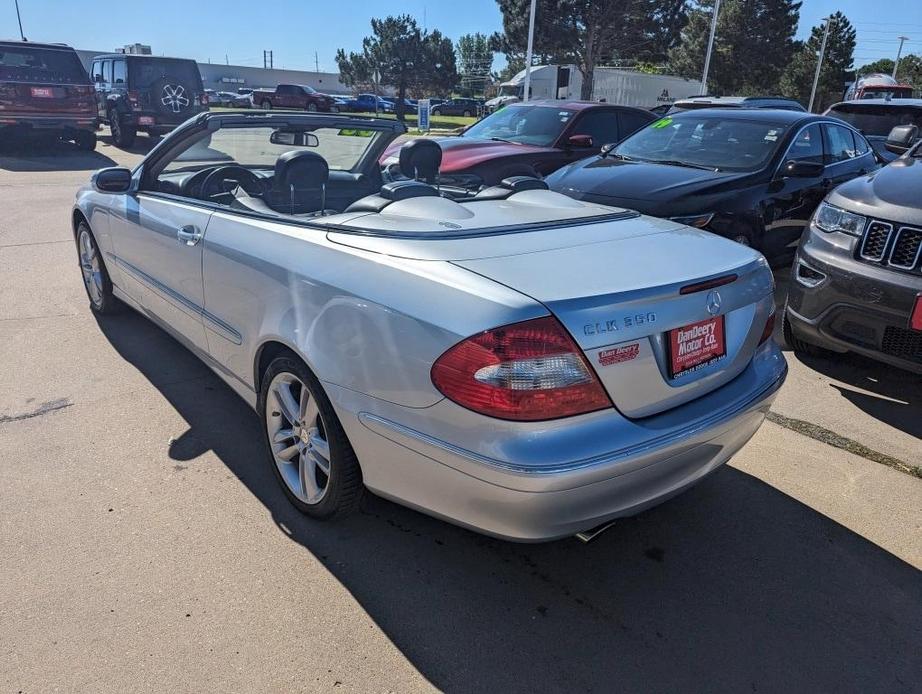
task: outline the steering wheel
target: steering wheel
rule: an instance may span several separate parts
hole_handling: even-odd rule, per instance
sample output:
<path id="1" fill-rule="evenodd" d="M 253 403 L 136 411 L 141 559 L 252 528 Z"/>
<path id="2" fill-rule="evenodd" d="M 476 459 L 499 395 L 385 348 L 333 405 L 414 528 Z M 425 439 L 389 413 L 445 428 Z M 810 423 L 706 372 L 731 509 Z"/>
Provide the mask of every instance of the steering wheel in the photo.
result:
<path id="1" fill-rule="evenodd" d="M 219 201 L 227 196 L 233 197 L 233 191 L 238 185 L 249 195 L 255 197 L 261 196 L 264 191 L 264 181 L 250 170 L 242 166 L 234 164 L 215 167 L 205 178 L 202 183 L 200 197 L 205 200 L 212 201 Z"/>

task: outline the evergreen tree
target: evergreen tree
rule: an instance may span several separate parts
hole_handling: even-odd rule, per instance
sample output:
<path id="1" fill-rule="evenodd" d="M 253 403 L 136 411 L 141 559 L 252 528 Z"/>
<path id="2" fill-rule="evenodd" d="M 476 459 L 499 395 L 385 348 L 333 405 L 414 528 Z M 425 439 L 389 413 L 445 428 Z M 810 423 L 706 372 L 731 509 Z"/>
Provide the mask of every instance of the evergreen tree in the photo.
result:
<path id="1" fill-rule="evenodd" d="M 836 12 L 832 17 L 813 110 L 820 111 L 826 106 L 842 97 L 846 80 L 846 72 L 851 69 L 856 41 L 856 33 L 847 17 L 842 12 Z M 808 105 L 825 28 L 825 24 L 812 27 L 810 38 L 798 47 L 790 63 L 783 73 L 780 84 L 781 93 L 801 102 L 804 106 Z"/>
<path id="2" fill-rule="evenodd" d="M 458 40 L 456 48 L 458 68 L 461 80 L 462 88 L 473 93 L 482 93 L 490 76 L 493 62 L 493 51 L 490 44 L 490 36 L 480 33 L 462 35 Z"/>
<path id="3" fill-rule="evenodd" d="M 710 93 L 729 95 L 773 94 L 777 92 L 779 79 L 794 51 L 794 37 L 798 24 L 801 2 L 793 0 L 722 0 L 720 8 L 707 88 Z M 699 0 L 689 16 L 678 45 L 669 52 L 670 71 L 692 79 L 700 79 L 702 75 L 715 0 Z"/>

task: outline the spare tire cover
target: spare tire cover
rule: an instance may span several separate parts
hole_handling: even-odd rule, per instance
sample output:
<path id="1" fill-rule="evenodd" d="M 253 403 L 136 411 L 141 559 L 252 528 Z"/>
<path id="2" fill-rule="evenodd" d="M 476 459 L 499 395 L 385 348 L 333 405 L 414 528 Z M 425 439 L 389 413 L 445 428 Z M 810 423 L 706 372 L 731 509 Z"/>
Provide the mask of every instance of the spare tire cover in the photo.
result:
<path id="1" fill-rule="evenodd" d="M 167 75 L 156 81 L 151 88 L 151 98 L 154 106 L 162 113 L 173 116 L 179 116 L 190 111 L 193 107 L 196 96 L 192 88 L 178 79 Z"/>

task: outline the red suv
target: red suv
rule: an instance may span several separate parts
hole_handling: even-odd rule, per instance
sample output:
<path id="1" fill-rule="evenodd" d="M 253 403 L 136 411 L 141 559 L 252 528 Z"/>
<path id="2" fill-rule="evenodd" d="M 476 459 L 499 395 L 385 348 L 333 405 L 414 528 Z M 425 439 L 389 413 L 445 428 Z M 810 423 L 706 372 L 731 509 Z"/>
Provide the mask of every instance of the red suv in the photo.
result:
<path id="1" fill-rule="evenodd" d="M 46 44 L 18 41 L 0 41 L 0 137 L 20 137 L 30 133 L 73 141 L 82 149 L 95 150 L 97 122 L 94 88 L 74 49 L 60 44 Z"/>

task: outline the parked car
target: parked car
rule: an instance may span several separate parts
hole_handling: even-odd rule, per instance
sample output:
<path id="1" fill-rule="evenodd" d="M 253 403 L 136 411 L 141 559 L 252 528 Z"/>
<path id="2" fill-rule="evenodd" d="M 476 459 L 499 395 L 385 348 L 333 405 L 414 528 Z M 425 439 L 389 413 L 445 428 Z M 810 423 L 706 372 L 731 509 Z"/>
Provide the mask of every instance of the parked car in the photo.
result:
<path id="1" fill-rule="evenodd" d="M 266 110 L 277 108 L 287 108 L 314 112 L 318 111 L 329 112 L 335 103 L 335 99 L 327 94 L 319 92 L 307 85 L 280 84 L 273 90 L 254 90 L 251 96 L 253 106 Z"/>
<path id="2" fill-rule="evenodd" d="M 333 102 L 330 107 L 330 111 L 336 113 L 349 111 L 349 104 L 350 98 L 342 96 L 333 96 Z"/>
<path id="3" fill-rule="evenodd" d="M 751 250 L 698 230 L 559 196 L 534 179 L 509 179 L 480 200 L 461 203 L 443 198 L 436 188 L 413 180 L 380 185 L 376 156 L 405 129 L 394 120 L 327 115 L 209 113 L 194 118 L 154 149 L 136 169 L 103 169 L 80 191 L 71 216 L 83 277 L 93 312 L 110 313 L 123 302 L 166 327 L 258 412 L 267 466 L 295 507 L 314 518 L 331 518 L 356 508 L 365 489 L 472 529 L 515 540 L 535 541 L 567 536 L 659 503 L 696 483 L 724 463 L 756 432 L 786 374 L 786 362 L 771 338 L 774 310 L 772 275 L 763 257 Z"/>
<path id="4" fill-rule="evenodd" d="M 354 112 L 369 112 L 374 113 L 376 109 L 375 103 L 377 102 L 377 111 L 384 113 L 394 113 L 394 103 L 380 96 L 376 96 L 373 94 L 359 94 L 346 103 L 349 111 Z"/>
<path id="5" fill-rule="evenodd" d="M 796 100 L 784 97 L 770 96 L 696 96 L 674 101 L 667 113 L 677 113 L 688 110 L 708 108 L 760 108 L 790 110 L 803 112 L 807 110 Z"/>
<path id="6" fill-rule="evenodd" d="M 216 93 L 219 105 L 230 108 L 249 108 L 253 105 L 250 96 L 238 93 L 226 91 L 221 91 Z"/>
<path id="7" fill-rule="evenodd" d="M 479 100 L 467 98 L 454 98 L 435 105 L 431 109 L 432 116 L 461 116 L 468 117 L 477 116 L 482 111 L 483 103 Z"/>
<path id="8" fill-rule="evenodd" d="M 871 144 L 880 160 L 887 162 L 894 160 L 898 156 L 886 148 L 886 139 L 894 127 L 901 125 L 915 125 L 922 129 L 922 99 L 899 98 L 901 99 L 866 99 L 858 101 L 846 101 L 835 104 L 826 111 L 825 115 L 834 117 L 846 122 L 863 133 Z"/>
<path id="9" fill-rule="evenodd" d="M 796 111 L 759 109 L 707 109 L 676 113 L 659 120 L 602 154 L 562 169 L 547 180 L 552 189 L 582 200 L 634 209 L 708 230 L 773 255 L 780 254 L 799 237 L 816 207 L 833 186 L 876 169 L 878 165 L 867 139 L 850 126 L 834 119 Z"/>
<path id="10" fill-rule="evenodd" d="M 192 116 L 208 109 L 208 101 L 197 63 L 191 59 L 169 58 L 156 56 L 125 54 L 100 55 L 93 59 L 91 73 L 95 86 L 98 114 L 100 121 L 110 126 L 113 142 L 119 147 L 131 147 L 139 130 L 153 136 L 165 134 Z"/>
<path id="11" fill-rule="evenodd" d="M 435 138 L 443 152 L 440 170 L 441 182 L 474 190 L 486 185 L 495 185 L 505 178 L 517 175 L 547 175 L 564 165 L 599 152 L 603 145 L 619 141 L 655 119 L 653 115 L 644 109 L 591 102 L 535 101 L 525 104 L 513 104 L 468 127 L 460 136 Z M 385 154 L 382 164 L 388 167 L 398 163 L 398 146 L 391 146 Z"/>
<path id="12" fill-rule="evenodd" d="M 836 188 L 819 207 L 804 235 L 795 260 L 784 318 L 784 338 L 795 351 L 810 354 L 826 351 L 858 353 L 916 373 L 922 373 L 922 174 L 922 144 L 916 144 L 920 130 L 915 124 L 895 127 L 887 146 L 903 156 L 870 175 L 852 180 Z"/>
<path id="13" fill-rule="evenodd" d="M 20 137 L 29 133 L 55 139 L 72 140 L 80 149 L 95 150 L 97 121 L 93 87 L 74 49 L 66 45 L 15 41 L 0 41 L 0 138 Z"/>
<path id="14" fill-rule="evenodd" d="M 843 100 L 886 99 L 911 99 L 914 95 L 913 85 L 899 82 L 893 77 L 882 73 L 873 73 L 860 78 L 848 86 L 843 96 Z"/>

